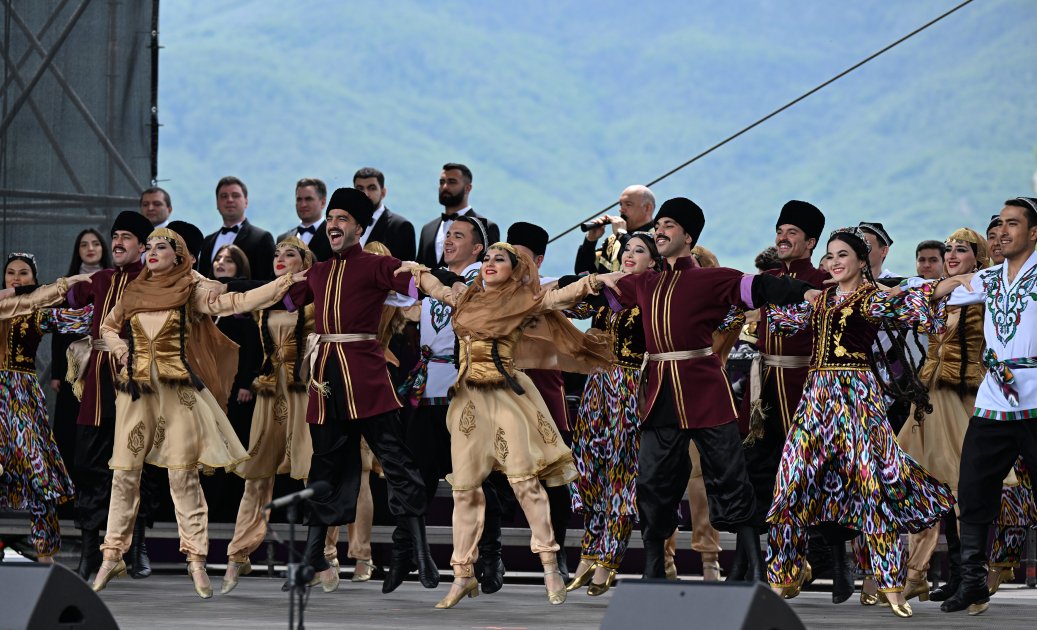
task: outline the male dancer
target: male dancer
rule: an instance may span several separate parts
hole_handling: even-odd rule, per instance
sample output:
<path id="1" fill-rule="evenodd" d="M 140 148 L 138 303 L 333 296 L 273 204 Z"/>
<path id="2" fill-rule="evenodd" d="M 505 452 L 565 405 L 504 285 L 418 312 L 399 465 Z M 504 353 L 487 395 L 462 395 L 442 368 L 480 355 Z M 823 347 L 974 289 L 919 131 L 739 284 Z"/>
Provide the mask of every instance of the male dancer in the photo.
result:
<path id="1" fill-rule="evenodd" d="M 958 495 L 962 580 L 957 592 L 941 604 L 941 610 L 951 612 L 969 609 L 970 615 L 986 611 L 989 599 L 986 562 L 989 527 L 999 512 L 1002 482 L 1020 455 L 1032 469 L 1037 461 L 1037 370 L 1030 369 L 1037 366 L 1037 312 L 1032 301 L 1037 288 L 1037 198 L 1019 197 L 1006 201 L 996 228 L 1004 263 L 972 274 L 969 286 L 955 288 L 948 303 L 952 305 L 984 303 L 984 331 L 986 350 L 983 359 L 988 371 L 977 393 L 975 408 L 963 441 Z M 941 284 L 954 281 L 946 278 Z"/>
<path id="2" fill-rule="evenodd" d="M 809 330 L 801 331 L 792 336 L 770 334 L 767 322 L 762 322 L 759 328 L 760 367 L 755 366 L 750 376 L 750 395 L 744 396 L 741 409 L 741 422 L 749 424 L 745 450 L 746 465 L 756 498 L 756 526 L 761 533 L 767 530 L 766 516 L 770 506 L 784 443 L 806 382 L 812 346 L 813 333 Z M 771 275 L 792 277 L 806 282 L 816 289 L 822 289 L 830 274 L 813 266 L 811 262 L 812 254 L 824 229 L 825 217 L 819 209 L 806 201 L 791 200 L 782 207 L 776 222 L 775 246 L 782 267 L 765 272 Z M 845 601 L 853 592 L 852 578 L 845 563 L 845 545 L 833 547 L 833 562 L 837 568 L 834 575 L 835 600 Z M 728 579 L 741 580 L 744 576 L 744 556 L 736 549 L 736 563 Z M 814 547 L 827 547 L 821 537 L 810 538 Z"/>
<path id="3" fill-rule="evenodd" d="M 89 280 L 75 284 L 69 289 L 67 300 L 71 308 L 82 308 L 89 304 L 94 305 L 89 358 L 76 389 L 82 388 L 80 412 L 77 421 L 77 436 L 74 466 L 80 480 L 75 499 L 75 521 L 82 534 L 82 551 L 77 573 L 85 580 L 101 566 L 101 558 L 99 531 L 107 522 L 113 473 L 107 464 L 112 455 L 115 425 L 115 390 L 113 377 L 116 372 L 115 361 L 100 333 L 100 327 L 108 313 L 120 299 L 125 288 L 144 269 L 141 260 L 147 238 L 154 228 L 148 218 L 136 211 L 124 211 L 116 217 L 111 230 L 111 248 L 114 267 L 96 272 Z M 152 467 L 146 465 L 141 486 L 142 495 L 130 550 L 131 575 L 135 578 L 146 578 L 152 573 L 145 542 L 145 525 L 153 519 L 161 486 L 155 489 L 156 476 Z"/>
<path id="4" fill-rule="evenodd" d="M 399 584 L 390 582 L 416 562 L 422 586 L 435 589 L 440 579 L 428 546 L 423 518 L 427 503 L 424 483 L 400 434 L 398 411 L 401 405 L 391 384 L 383 350 L 376 339 L 383 307 L 389 291 L 415 295 L 412 278 L 392 275 L 401 264 L 396 258 L 363 252 L 358 237 L 369 227 L 375 209 L 366 195 L 349 187 L 334 191 L 326 211 L 326 228 L 333 257 L 311 268 L 306 279 L 294 285 L 284 299 L 290 311 L 313 302 L 317 343 L 307 414 L 313 446 L 309 482 L 326 481 L 332 489 L 311 498 L 310 523 L 306 550 L 307 558 L 326 587 L 337 582 L 337 572 L 323 555 L 328 526 L 354 522 L 361 471 L 360 438 L 364 438 L 382 466 L 388 485 L 389 508 L 398 521 L 394 541 L 409 539 L 415 553 L 395 553 L 382 590 L 388 593 Z"/>
<path id="5" fill-rule="evenodd" d="M 764 302 L 783 304 L 802 301 L 810 286 L 800 281 L 763 275 L 749 276 L 727 268 L 695 269 L 690 254 L 705 224 L 702 210 L 689 199 L 677 198 L 664 202 L 656 216 L 656 241 L 660 255 L 668 259 L 664 271 L 627 276 L 618 281 L 619 300 L 624 307 L 640 306 L 647 346 L 645 399 L 640 411 L 644 419 L 639 457 L 640 473 L 637 482 L 637 501 L 645 552 L 644 578 L 664 578 L 664 543 L 677 526 L 677 508 L 690 474 L 689 440 L 695 440 L 700 453 L 712 524 L 719 530 L 736 532 L 739 546 L 746 550 L 748 574 L 758 581 L 764 581 L 762 554 L 753 521 L 756 509 L 737 426 L 737 409 L 719 358 L 711 352 L 712 334 L 735 304 L 754 308 Z"/>
<path id="6" fill-rule="evenodd" d="M 562 370 L 555 368 L 533 368 L 525 366 L 521 356 L 516 358 L 516 364 L 531 380 L 543 398 L 560 433 L 567 443 L 571 443 L 571 430 L 569 426 L 569 416 Z M 572 515 L 572 500 L 568 485 L 544 487 L 548 497 L 553 533 L 560 548 L 557 553 L 559 571 L 566 582 L 570 579 L 566 556 L 565 541 L 569 521 Z M 544 259 L 550 235 L 541 227 L 527 222 L 516 222 L 510 226 L 507 232 L 507 242 L 518 249 L 526 251 L 539 269 Z M 550 284 L 553 280 L 541 277 L 542 284 Z"/>
<path id="7" fill-rule="evenodd" d="M 452 471 L 450 444 L 451 439 L 446 420 L 449 403 L 448 391 L 457 378 L 455 347 L 457 342 L 452 325 L 452 307 L 427 296 L 420 304 L 420 327 L 421 359 L 399 391 L 401 395 L 410 397 L 413 410 L 406 431 L 407 443 L 423 477 L 429 502 L 434 497 L 439 481 Z M 467 284 L 473 281 L 478 274 L 488 239 L 486 219 L 469 215 L 461 215 L 448 226 L 445 236 L 443 255 L 445 269 Z M 489 479 L 481 485 L 486 499 L 485 522 L 479 545 L 479 555 L 474 569 L 483 593 L 494 593 L 502 588 L 505 569 L 501 557 L 501 505 L 496 487 Z M 402 573 L 395 579 L 402 581 Z"/>

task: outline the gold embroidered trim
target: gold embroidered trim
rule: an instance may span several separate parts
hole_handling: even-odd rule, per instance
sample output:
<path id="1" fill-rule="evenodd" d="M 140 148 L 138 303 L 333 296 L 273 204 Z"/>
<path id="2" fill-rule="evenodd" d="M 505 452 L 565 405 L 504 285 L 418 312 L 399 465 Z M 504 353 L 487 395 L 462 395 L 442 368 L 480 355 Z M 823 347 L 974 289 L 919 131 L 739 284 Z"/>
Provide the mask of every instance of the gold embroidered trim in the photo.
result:
<path id="1" fill-rule="evenodd" d="M 280 425 L 283 425 L 287 419 L 288 415 L 288 405 L 286 397 L 282 394 L 276 398 L 273 411 L 276 422 Z"/>
<path id="2" fill-rule="evenodd" d="M 131 431 L 128 438 L 127 446 L 130 451 L 135 455 L 139 454 L 145 446 L 144 425 L 143 421 L 138 421 L 138 422 Z"/>
<path id="3" fill-rule="evenodd" d="M 159 416 L 154 440 L 154 445 L 157 446 L 161 445 L 164 441 L 165 437 L 166 422 L 164 416 Z"/>
<path id="4" fill-rule="evenodd" d="M 505 462 L 509 452 L 509 448 L 503 428 L 498 428 L 495 435 L 494 442 L 496 457 L 501 463 Z"/>
<path id="5" fill-rule="evenodd" d="M 545 443 L 551 445 L 557 443 L 558 435 L 553 423 L 548 421 L 546 417 L 539 411 L 537 413 L 537 429 Z"/>
<path id="6" fill-rule="evenodd" d="M 176 391 L 181 404 L 191 410 L 192 410 L 197 401 L 196 395 L 193 390 L 187 387 L 181 387 Z"/>

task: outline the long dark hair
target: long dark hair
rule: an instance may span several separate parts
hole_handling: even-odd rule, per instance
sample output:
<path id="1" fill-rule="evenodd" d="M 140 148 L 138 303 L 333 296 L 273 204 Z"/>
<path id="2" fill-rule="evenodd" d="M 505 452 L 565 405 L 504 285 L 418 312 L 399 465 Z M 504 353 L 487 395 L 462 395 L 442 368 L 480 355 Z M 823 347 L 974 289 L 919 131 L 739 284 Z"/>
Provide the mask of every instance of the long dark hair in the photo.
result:
<path id="1" fill-rule="evenodd" d="M 88 228 L 83 230 L 76 236 L 70 264 L 66 275 L 69 276 L 79 274 L 81 269 L 82 261 L 79 251 L 80 244 L 85 235 L 91 234 L 97 237 L 101 245 L 102 253 L 99 265 L 103 269 L 113 267 L 113 263 L 109 246 L 101 232 L 93 228 Z"/>
<path id="2" fill-rule="evenodd" d="M 624 251 L 626 247 L 635 237 L 643 242 L 648 250 L 653 261 L 653 269 L 657 271 L 661 271 L 664 264 L 664 259 L 659 253 L 657 245 L 653 237 L 649 232 L 638 232 L 631 233 L 624 243 L 623 247 Z"/>
<path id="3" fill-rule="evenodd" d="M 929 401 L 928 390 L 918 377 L 918 366 L 907 349 L 908 341 L 906 331 L 895 326 L 885 319 L 879 319 L 879 329 L 886 333 L 892 344 L 891 350 L 900 360 L 903 367 L 903 377 L 899 380 L 892 377 L 892 364 L 895 359 L 891 360 L 887 352 L 880 351 L 869 354 L 869 359 L 883 393 L 897 400 L 914 405 L 914 419 L 918 422 L 922 422 L 926 414 L 931 413 L 933 409 Z M 851 231 L 836 231 L 830 236 L 828 243 L 838 240 L 850 246 L 860 260 L 864 262 L 862 272 L 865 282 L 877 285 L 868 262 L 870 249 L 863 236 Z M 890 375 L 889 382 L 879 376 L 883 372 Z"/>
<path id="4" fill-rule="evenodd" d="M 228 244 L 219 248 L 215 254 L 214 259 L 220 255 L 223 251 L 227 251 L 236 266 L 236 277 L 240 278 L 251 279 L 251 274 L 249 262 L 247 256 L 241 248 L 232 244 Z M 210 274 L 214 274 L 214 270 Z"/>

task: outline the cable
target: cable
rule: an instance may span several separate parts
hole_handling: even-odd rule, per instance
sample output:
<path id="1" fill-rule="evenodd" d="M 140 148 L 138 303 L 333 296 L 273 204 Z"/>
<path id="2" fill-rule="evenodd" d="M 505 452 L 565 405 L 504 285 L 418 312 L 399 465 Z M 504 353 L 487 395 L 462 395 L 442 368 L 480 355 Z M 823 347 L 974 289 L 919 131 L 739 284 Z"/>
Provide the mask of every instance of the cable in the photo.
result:
<path id="1" fill-rule="evenodd" d="M 965 0 L 959 4 L 876 52 L 775 110 L 738 131 L 646 184 L 650 187 L 674 174 L 772 118 L 852 72 L 933 25 L 974 1 L 975 0 Z M 583 223 L 596 218 L 618 205 L 618 201 L 609 205 L 550 239 L 549 243 L 561 238 L 576 229 Z"/>

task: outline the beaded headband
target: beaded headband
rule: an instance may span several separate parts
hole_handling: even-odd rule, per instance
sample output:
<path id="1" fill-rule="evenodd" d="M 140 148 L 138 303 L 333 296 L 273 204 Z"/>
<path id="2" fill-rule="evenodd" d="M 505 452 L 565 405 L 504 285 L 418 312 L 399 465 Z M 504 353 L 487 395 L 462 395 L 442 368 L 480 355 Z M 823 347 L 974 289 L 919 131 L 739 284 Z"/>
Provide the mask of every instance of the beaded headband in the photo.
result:
<path id="1" fill-rule="evenodd" d="M 848 234 L 860 240 L 864 245 L 866 252 L 870 253 L 871 249 L 870 245 L 865 237 L 864 232 L 859 227 L 853 226 L 855 227 L 849 227 L 839 228 L 831 232 L 829 240 L 840 234 Z"/>
<path id="2" fill-rule="evenodd" d="M 506 242 L 497 242 L 490 246 L 490 249 L 498 249 L 502 250 L 507 251 L 516 256 L 518 256 L 517 250 L 510 244 Z"/>

